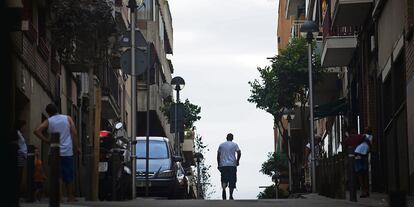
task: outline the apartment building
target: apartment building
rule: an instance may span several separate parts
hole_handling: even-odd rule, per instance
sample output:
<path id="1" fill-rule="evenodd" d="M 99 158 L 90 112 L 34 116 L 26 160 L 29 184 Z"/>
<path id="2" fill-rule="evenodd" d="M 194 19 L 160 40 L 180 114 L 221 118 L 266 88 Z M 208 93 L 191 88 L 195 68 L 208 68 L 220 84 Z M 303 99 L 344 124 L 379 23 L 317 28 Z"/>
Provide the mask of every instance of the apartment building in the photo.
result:
<path id="1" fill-rule="evenodd" d="M 346 68 L 336 67 L 333 65 L 323 64 L 325 71 L 319 81 L 314 84 L 314 127 L 315 136 L 319 136 L 323 139 L 321 144 L 324 150 L 324 156 L 332 156 L 341 151 L 340 139 L 343 135 L 344 109 L 346 102 L 344 96 L 346 87 L 341 84 L 346 78 Z M 315 37 L 316 43 L 316 47 L 315 51 L 320 57 L 323 51 L 322 43 L 322 30 L 323 32 L 322 22 L 327 21 L 328 6 L 325 1 L 323 13 L 321 10 L 323 2 L 315 3 L 315 1 L 295 0 L 282 1 L 279 4 L 278 29 L 278 46 L 279 50 L 284 49 L 287 45 L 291 38 L 300 38 L 300 29 L 304 22 L 306 17 L 311 16 L 317 20 L 320 31 L 319 35 Z M 309 133 L 310 131 L 308 122 L 309 112 L 309 108 L 307 104 L 304 106 L 304 110 L 300 109 L 299 101 L 295 111 L 295 117 L 291 122 L 291 154 L 292 158 L 295 162 L 293 168 L 293 186 L 294 190 L 299 190 L 303 188 L 304 182 L 301 178 L 304 174 L 299 170 L 307 160 L 304 156 L 304 149 L 306 144 L 309 143 Z M 283 133 L 276 130 L 275 135 L 279 141 Z M 283 128 L 287 129 L 287 120 L 282 120 Z M 281 144 L 278 141 L 276 149 L 280 149 Z"/>
<path id="2" fill-rule="evenodd" d="M 371 150 L 371 178 L 370 183 L 373 191 L 382 192 L 393 192 L 412 193 L 413 185 L 413 153 L 409 143 L 413 142 L 412 129 L 408 126 L 412 125 L 412 98 L 414 94 L 410 85 L 412 81 L 412 59 L 410 31 L 412 19 L 412 1 L 386 1 L 380 0 L 364 1 L 360 0 L 350 1 L 332 0 L 330 1 L 309 1 L 310 14 L 318 14 L 322 11 L 322 15 L 316 15 L 308 16 L 308 19 L 319 23 L 322 28 L 323 39 L 322 62 L 323 67 L 335 67 L 340 70 L 345 78 L 341 79 L 342 90 L 341 94 L 347 101 L 347 109 L 342 124 L 355 126 L 360 132 L 365 127 L 370 126 L 373 130 L 375 138 Z M 327 8 L 328 13 L 324 15 L 323 8 Z"/>

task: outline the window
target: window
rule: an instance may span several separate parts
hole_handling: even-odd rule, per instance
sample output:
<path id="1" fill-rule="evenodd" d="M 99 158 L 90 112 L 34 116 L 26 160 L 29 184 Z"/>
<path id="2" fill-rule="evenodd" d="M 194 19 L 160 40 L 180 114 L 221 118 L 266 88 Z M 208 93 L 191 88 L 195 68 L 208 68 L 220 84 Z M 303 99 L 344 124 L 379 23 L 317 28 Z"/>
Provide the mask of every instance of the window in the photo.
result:
<path id="1" fill-rule="evenodd" d="M 394 112 L 398 112 L 397 111 L 404 102 L 406 98 L 406 93 L 405 72 L 404 54 L 403 54 L 398 57 L 394 63 L 394 67 L 392 71 L 391 70 L 394 79 L 395 105 Z"/>
<path id="2" fill-rule="evenodd" d="M 159 34 L 161 45 L 164 45 L 164 35 L 165 31 L 163 19 L 160 11 L 158 16 L 159 16 L 158 22 L 159 20 Z"/>
<path id="3" fill-rule="evenodd" d="M 155 1 L 153 0 L 143 0 L 143 6 L 138 8 L 137 12 L 137 16 L 138 20 L 143 20 L 154 21 L 155 17 L 154 19 Z"/>
<path id="4" fill-rule="evenodd" d="M 165 159 L 169 158 L 168 154 L 168 150 L 166 142 L 162 141 L 149 140 L 149 158 L 152 159 Z M 141 140 L 137 142 L 136 152 L 138 160 L 139 159 L 145 159 L 146 157 L 146 142 L 145 140 Z"/>
<path id="5" fill-rule="evenodd" d="M 38 28 L 39 38 L 46 38 L 46 12 L 45 8 L 40 8 L 39 6 L 38 11 Z"/>

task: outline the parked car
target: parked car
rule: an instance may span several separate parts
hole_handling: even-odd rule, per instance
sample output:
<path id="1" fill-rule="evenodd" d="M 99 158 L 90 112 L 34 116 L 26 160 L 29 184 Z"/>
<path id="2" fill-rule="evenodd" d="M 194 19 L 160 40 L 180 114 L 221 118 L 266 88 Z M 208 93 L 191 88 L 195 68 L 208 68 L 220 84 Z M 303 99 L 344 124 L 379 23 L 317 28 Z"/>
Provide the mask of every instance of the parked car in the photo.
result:
<path id="1" fill-rule="evenodd" d="M 179 156 L 175 156 L 168 138 L 164 137 L 149 137 L 149 168 L 148 172 L 149 188 L 149 194 L 153 196 L 159 196 L 171 198 L 185 198 L 188 194 L 188 181 L 186 178 L 184 170 L 181 165 L 183 159 Z M 146 179 L 146 137 L 137 137 L 136 152 L 137 159 L 136 163 L 137 167 L 136 174 L 136 179 L 137 195 L 145 195 Z"/>

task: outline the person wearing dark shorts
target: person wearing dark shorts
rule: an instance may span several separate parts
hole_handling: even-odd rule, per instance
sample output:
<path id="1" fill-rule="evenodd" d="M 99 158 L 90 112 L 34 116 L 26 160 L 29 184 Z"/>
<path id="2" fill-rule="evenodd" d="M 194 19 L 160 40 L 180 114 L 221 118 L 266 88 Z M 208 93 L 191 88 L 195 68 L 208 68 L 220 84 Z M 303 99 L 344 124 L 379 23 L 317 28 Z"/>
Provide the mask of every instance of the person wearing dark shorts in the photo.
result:
<path id="1" fill-rule="evenodd" d="M 237 166 L 239 166 L 239 162 L 241 155 L 241 151 L 236 143 L 232 142 L 233 138 L 233 134 L 229 133 L 226 138 L 228 140 L 220 145 L 217 152 L 217 156 L 218 168 L 221 173 L 222 198 L 222 199 L 226 201 L 226 188 L 229 187 L 230 200 L 233 200 L 233 192 L 236 187 L 237 177 Z M 235 157 L 237 153 L 237 158 Z"/>
<path id="2" fill-rule="evenodd" d="M 224 166 L 220 168 L 221 176 L 221 183 L 224 184 L 230 188 L 236 188 L 237 176 L 236 177 L 237 168 L 233 166 Z"/>
<path id="3" fill-rule="evenodd" d="M 77 140 L 77 131 L 73 120 L 70 116 L 59 114 L 58 111 L 57 106 L 52 103 L 47 105 L 45 109 L 49 116 L 49 118 L 42 122 L 38 128 L 34 132 L 35 135 L 43 141 L 47 143 L 51 142 L 43 135 L 43 131 L 47 130 L 49 134 L 54 133 L 59 133 L 60 165 L 60 178 L 64 185 L 65 185 L 68 199 L 68 201 L 76 201 L 74 193 L 74 155 L 80 154 L 80 149 Z"/>
<path id="4" fill-rule="evenodd" d="M 72 183 L 74 180 L 74 165 L 73 156 L 61 156 L 60 159 L 60 175 L 62 179 L 63 182 L 67 184 L 68 183 Z"/>

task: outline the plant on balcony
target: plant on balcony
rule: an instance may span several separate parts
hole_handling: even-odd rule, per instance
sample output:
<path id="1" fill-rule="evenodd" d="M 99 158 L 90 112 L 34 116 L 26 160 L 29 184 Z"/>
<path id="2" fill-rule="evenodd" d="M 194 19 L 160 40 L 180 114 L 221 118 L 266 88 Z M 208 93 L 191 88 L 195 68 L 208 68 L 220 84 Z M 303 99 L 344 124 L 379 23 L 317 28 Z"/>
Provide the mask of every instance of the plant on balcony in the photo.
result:
<path id="1" fill-rule="evenodd" d="M 106 1 L 98 0 L 54 0 L 51 5 L 51 21 L 49 26 L 52 34 L 52 43 L 59 53 L 62 61 L 65 63 L 95 63 L 100 61 L 104 56 L 109 46 L 109 39 L 116 31 L 115 23 L 112 14 L 112 9 Z"/>

